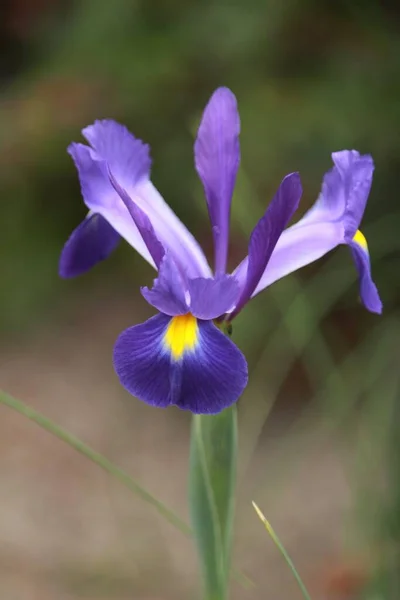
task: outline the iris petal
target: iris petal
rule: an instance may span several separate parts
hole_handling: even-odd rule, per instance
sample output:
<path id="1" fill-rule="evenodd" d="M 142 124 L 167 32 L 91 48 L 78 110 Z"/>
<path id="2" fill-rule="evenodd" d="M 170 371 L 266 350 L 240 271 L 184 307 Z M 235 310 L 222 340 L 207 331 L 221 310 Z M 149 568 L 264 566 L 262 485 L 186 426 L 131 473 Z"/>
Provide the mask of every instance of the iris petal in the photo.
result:
<path id="1" fill-rule="evenodd" d="M 229 233 L 230 208 L 235 182 L 240 160 L 240 148 L 239 144 L 240 122 L 236 99 L 233 93 L 228 88 L 219 88 L 213 94 L 204 111 L 194 148 L 196 169 L 203 184 L 214 238 L 215 256 L 215 269 L 217 274 L 224 273 L 226 269 Z"/>
<path id="2" fill-rule="evenodd" d="M 314 205 L 304 216 L 298 224 L 299 226 L 316 222 L 331 222 L 340 220 L 343 224 L 345 237 L 346 235 L 349 239 L 345 241 L 350 241 L 359 227 L 362 219 L 371 187 L 374 168 L 373 158 L 369 155 L 360 155 L 356 150 L 345 150 L 332 153 L 334 167 L 325 174 L 320 195 Z"/>
<path id="3" fill-rule="evenodd" d="M 225 337 L 211 321 L 197 321 L 191 316 L 179 316 L 174 318 L 188 321 L 177 325 L 173 324 L 174 320 L 164 315 L 160 314 L 143 323 L 130 328 L 121 334 L 116 343 L 114 351 L 114 366 L 122 384 L 132 395 L 153 406 L 164 407 L 174 404 L 182 409 L 201 414 L 215 414 L 237 401 L 246 385 L 248 376 L 246 360 L 240 351 L 229 338 Z M 183 351 L 176 356 L 172 350 L 174 336 L 183 336 Z M 167 335 L 173 325 L 176 331 Z"/>
<path id="4" fill-rule="evenodd" d="M 103 216 L 150 264 L 154 263 L 124 204 L 110 183 L 107 173 L 98 163 L 107 162 L 115 179 L 137 206 L 147 215 L 159 240 L 165 249 L 169 249 L 192 277 L 209 276 L 211 271 L 200 247 L 194 238 L 163 199 L 150 181 L 150 160 L 148 147 L 138 140 L 123 126 L 113 121 L 96 121 L 94 124 L 84 129 L 83 133 L 93 147 L 91 148 L 82 144 L 71 144 L 69 150 L 78 169 L 84 200 L 88 207 Z"/>
<path id="5" fill-rule="evenodd" d="M 280 236 L 266 268 L 252 296 L 254 296 L 276 281 L 289 274 L 319 259 L 343 241 L 343 226 L 339 223 L 312 223 L 299 226 L 301 222 L 288 228 Z M 248 258 L 246 257 L 233 273 L 241 285 L 244 285 L 246 277 Z"/>
<path id="6" fill-rule="evenodd" d="M 257 294 L 275 281 L 296 270 L 318 259 L 340 244 L 349 244 L 361 277 L 362 296 L 365 306 L 374 312 L 381 312 L 381 303 L 375 285 L 371 282 L 368 254 L 362 246 L 356 247 L 358 227 L 362 218 L 372 181 L 374 166 L 371 156 L 361 155 L 355 150 L 345 150 L 331 154 L 335 166 L 324 176 L 321 193 L 314 205 L 299 222 L 284 231 L 278 241 L 267 266 L 253 295 Z M 240 283 L 244 285 L 247 268 L 247 257 L 233 273 Z"/>
<path id="7" fill-rule="evenodd" d="M 209 320 L 214 319 L 230 311 L 235 305 L 238 299 L 240 291 L 239 285 L 235 278 L 231 275 L 222 275 L 214 279 L 198 278 L 189 281 L 188 287 L 190 298 L 190 310 L 193 315 L 200 319 Z"/>
<path id="8" fill-rule="evenodd" d="M 157 238 L 149 218 L 131 199 L 125 189 L 120 186 L 107 165 L 107 171 L 111 184 L 122 200 L 133 220 L 157 268 L 159 267 L 165 253 L 163 246 Z"/>
<path id="9" fill-rule="evenodd" d="M 82 144 L 70 144 L 68 150 L 73 159 L 78 170 L 82 194 L 86 204 L 90 210 L 100 215 L 132 246 L 153 266 L 155 265 L 144 241 L 128 211 L 110 183 L 103 167 L 104 163 L 95 154 L 93 150 Z"/>
<path id="10" fill-rule="evenodd" d="M 64 278 L 74 277 L 84 273 L 90 269 L 99 262 L 107 258 L 116 247 L 120 239 L 119 235 L 100 214 L 89 213 L 82 223 L 74 230 L 64 246 L 61 255 L 59 265 L 59 275 Z"/>
<path id="11" fill-rule="evenodd" d="M 137 185 L 137 183 L 144 179 L 149 179 L 151 164 L 150 151 L 149 146 L 133 136 L 126 127 L 112 120 L 98 120 L 93 124 L 88 126 L 82 130 L 82 134 L 87 140 L 95 151 L 98 158 L 106 161 L 110 166 L 111 170 L 117 179 L 119 181 L 130 190 Z"/>
<path id="12" fill-rule="evenodd" d="M 379 314 L 382 312 L 382 303 L 380 299 L 378 291 L 375 284 L 372 279 L 370 262 L 368 250 L 364 236 L 359 232 L 354 237 L 353 241 L 349 244 L 356 266 L 359 275 L 360 291 L 360 297 L 365 307 L 370 311 Z"/>
<path id="13" fill-rule="evenodd" d="M 170 316 L 182 315 L 189 311 L 185 295 L 185 286 L 181 275 L 171 255 L 167 253 L 164 257 L 160 265 L 158 276 L 154 281 L 153 287 L 150 289 L 146 287 L 141 288 L 141 292 L 148 303 L 156 308 L 161 312 Z"/>
<path id="14" fill-rule="evenodd" d="M 241 309 L 251 297 L 257 287 L 269 261 L 273 251 L 285 227 L 298 207 L 302 192 L 300 178 L 298 173 L 292 173 L 284 178 L 265 214 L 260 220 L 252 232 L 249 244 L 249 251 L 246 276 L 240 298 L 236 307 L 232 314 L 232 318 L 238 314 Z"/>

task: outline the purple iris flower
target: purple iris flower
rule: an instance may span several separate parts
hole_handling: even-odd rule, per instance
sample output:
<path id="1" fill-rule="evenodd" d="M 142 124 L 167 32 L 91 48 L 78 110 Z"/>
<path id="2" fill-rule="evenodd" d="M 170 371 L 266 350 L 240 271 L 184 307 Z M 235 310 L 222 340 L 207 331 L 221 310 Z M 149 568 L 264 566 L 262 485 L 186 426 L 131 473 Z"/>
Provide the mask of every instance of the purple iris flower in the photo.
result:
<path id="1" fill-rule="evenodd" d="M 254 295 L 285 275 L 321 257 L 340 243 L 350 246 L 360 278 L 360 293 L 365 306 L 373 312 L 381 313 L 381 302 L 371 276 L 367 243 L 358 228 L 362 217 L 372 181 L 373 163 L 371 156 L 361 156 L 356 150 L 333 153 L 334 167 L 324 178 L 321 194 L 314 206 L 299 222 L 285 229 L 298 206 L 302 192 L 299 173 L 289 174 L 284 178 L 267 210 L 252 232 L 247 256 L 231 275 L 226 272 L 228 247 L 230 208 L 240 157 L 239 139 L 240 123 L 235 95 L 225 87 L 214 92 L 204 111 L 194 148 L 195 166 L 204 188 L 214 241 L 215 267 L 212 271 L 198 243 L 162 198 L 151 182 L 149 148 L 118 123 L 110 120 L 97 121 L 82 131 L 90 146 L 73 142 L 68 149 L 78 170 L 84 201 L 89 210 L 87 217 L 74 231 L 64 247 L 60 261 L 60 276 L 71 277 L 83 273 L 110 254 L 122 236 L 159 272 L 152 288 L 141 288 L 142 296 L 160 312 L 142 324 L 131 327 L 120 335 L 114 348 L 114 366 L 122 384 L 131 394 L 154 406 L 165 407 L 173 404 L 196 413 L 217 413 L 237 401 L 246 386 L 248 377 L 247 364 L 243 354 L 225 333 L 231 321 Z"/>

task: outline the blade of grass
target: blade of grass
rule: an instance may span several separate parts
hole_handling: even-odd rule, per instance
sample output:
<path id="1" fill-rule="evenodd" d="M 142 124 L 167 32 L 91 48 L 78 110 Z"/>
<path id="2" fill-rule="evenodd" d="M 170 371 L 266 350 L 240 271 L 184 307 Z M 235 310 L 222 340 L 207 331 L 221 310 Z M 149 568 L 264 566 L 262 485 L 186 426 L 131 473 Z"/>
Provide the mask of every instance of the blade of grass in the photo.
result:
<path id="1" fill-rule="evenodd" d="M 306 600 L 311 600 L 307 590 L 302 580 L 291 559 L 279 538 L 275 532 L 271 525 L 255 502 L 253 500 L 252 504 L 258 516 L 264 525 L 268 533 L 273 541 L 285 560 L 298 584 L 301 591 L 305 599 Z"/>

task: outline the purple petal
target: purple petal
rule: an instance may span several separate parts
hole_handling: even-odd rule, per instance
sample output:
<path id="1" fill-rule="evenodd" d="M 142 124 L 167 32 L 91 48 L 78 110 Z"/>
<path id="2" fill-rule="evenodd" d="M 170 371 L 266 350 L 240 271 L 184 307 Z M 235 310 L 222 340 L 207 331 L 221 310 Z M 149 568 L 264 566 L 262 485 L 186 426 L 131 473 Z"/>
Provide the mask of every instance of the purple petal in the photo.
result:
<path id="1" fill-rule="evenodd" d="M 360 293 L 361 299 L 365 307 L 370 311 L 379 314 L 382 312 L 382 305 L 377 288 L 372 279 L 369 255 L 368 250 L 364 236 L 359 232 L 357 233 L 353 241 L 349 243 L 359 276 L 360 286 Z"/>
<path id="2" fill-rule="evenodd" d="M 236 303 L 240 293 L 240 289 L 238 283 L 234 277 L 230 275 L 222 275 L 214 279 L 197 278 L 189 281 L 188 286 L 190 298 L 190 312 L 199 319 L 210 320 L 214 319 L 232 310 Z"/>
<path id="3" fill-rule="evenodd" d="M 113 121 L 98 121 L 82 131 L 94 148 L 78 144 L 73 144 L 68 148 L 78 169 L 84 200 L 88 207 L 103 216 L 112 226 L 117 231 L 154 266 L 154 263 L 126 207 L 110 183 L 107 172 L 100 165 L 107 162 L 116 181 L 126 192 L 131 199 L 148 217 L 154 229 L 157 238 L 165 248 L 170 250 L 183 268 L 193 277 L 210 275 L 210 269 L 198 243 L 165 202 L 149 180 L 150 174 L 150 161 L 148 147 L 138 140 L 124 127 Z"/>
<path id="4" fill-rule="evenodd" d="M 196 169 L 204 187 L 213 232 L 215 251 L 215 269 L 217 274 L 225 273 L 227 260 L 229 233 L 230 207 L 240 158 L 239 136 L 240 130 L 240 122 L 236 99 L 233 93 L 228 88 L 219 88 L 214 93 L 208 103 L 203 114 L 194 148 Z"/>
<path id="5" fill-rule="evenodd" d="M 340 244 L 351 242 L 357 230 L 363 214 L 371 185 L 374 166 L 372 158 L 368 155 L 361 155 L 355 151 L 345 150 L 331 154 L 335 165 L 324 177 L 320 195 L 313 207 L 308 211 L 300 221 L 283 232 L 255 291 L 253 296 L 284 276 L 318 259 Z M 238 267 L 234 273 L 240 285 L 244 285 L 247 269 L 247 258 Z"/>
<path id="6" fill-rule="evenodd" d="M 117 183 L 108 165 L 108 174 L 111 184 L 122 200 L 133 220 L 144 241 L 149 252 L 157 268 L 159 268 L 165 253 L 165 251 L 162 245 L 157 238 L 152 225 L 148 217 L 132 200 L 124 189 Z"/>
<path id="7" fill-rule="evenodd" d="M 108 257 L 118 244 L 120 236 L 108 223 L 101 215 L 89 213 L 82 223 L 74 230 L 64 246 L 61 255 L 59 263 L 59 273 L 61 277 L 66 278 L 74 277 L 84 273 L 101 261 Z"/>
<path id="8" fill-rule="evenodd" d="M 324 176 L 321 193 L 315 204 L 303 218 L 302 223 L 334 221 L 341 221 L 343 224 L 346 241 L 350 241 L 355 234 L 360 225 L 372 183 L 374 165 L 371 155 L 361 155 L 356 151 L 343 150 L 332 154 L 332 158 L 335 166 Z"/>
<path id="9" fill-rule="evenodd" d="M 355 150 L 350 152 L 341 152 L 333 153 L 332 156 L 335 164 L 342 176 L 345 188 L 346 204 L 346 209 L 344 217 L 344 225 L 346 242 L 352 239 L 359 227 L 364 213 L 372 182 L 374 167 L 373 158 L 369 155 L 360 156 Z"/>
<path id="10" fill-rule="evenodd" d="M 130 328 L 123 332 L 117 340 L 114 351 L 114 366 L 122 385 L 133 395 L 152 406 L 163 407 L 174 404 L 182 409 L 201 414 L 215 414 L 237 401 L 246 386 L 248 377 L 246 360 L 238 348 L 209 321 L 197 321 L 189 315 L 171 319 L 163 315 L 157 315 L 144 323 Z M 181 349 L 178 357 L 173 347 Z"/>
<path id="11" fill-rule="evenodd" d="M 232 314 L 232 318 L 238 314 L 245 304 L 251 297 L 258 285 L 260 281 L 280 236 L 281 236 L 284 228 L 292 217 L 298 206 L 302 192 L 301 181 L 298 173 L 292 173 L 284 178 L 277 192 L 267 210 L 265 214 L 260 220 L 252 232 L 250 240 L 246 278 L 238 304 Z"/>
<path id="12" fill-rule="evenodd" d="M 285 230 L 280 237 L 263 274 L 252 296 L 253 297 L 279 279 L 319 259 L 343 241 L 343 228 L 341 224 L 327 222 L 302 224 L 302 220 Z M 248 258 L 246 257 L 233 273 L 241 286 L 245 284 L 247 270 Z"/>
<path id="13" fill-rule="evenodd" d="M 170 316 L 183 315 L 189 311 L 185 296 L 185 287 L 184 282 L 174 261 L 171 255 L 167 253 L 164 257 L 160 265 L 158 277 L 154 281 L 152 290 L 146 287 L 141 288 L 141 292 L 148 303 L 156 308 L 161 312 Z"/>
<path id="14" fill-rule="evenodd" d="M 73 159 L 78 170 L 83 198 L 89 209 L 100 215 L 153 266 L 155 265 L 144 241 L 124 204 L 115 191 L 105 173 L 104 162 L 94 158 L 95 154 L 93 150 L 82 144 L 71 144 L 68 150 Z"/>
<path id="15" fill-rule="evenodd" d="M 83 135 L 94 149 L 98 159 L 106 161 L 115 177 L 125 187 L 129 189 L 137 185 L 137 183 L 144 179 L 148 180 L 151 166 L 151 161 L 149 151 L 149 146 L 133 136 L 126 127 L 112 120 L 98 120 L 93 124 L 88 126 L 81 131 Z"/>

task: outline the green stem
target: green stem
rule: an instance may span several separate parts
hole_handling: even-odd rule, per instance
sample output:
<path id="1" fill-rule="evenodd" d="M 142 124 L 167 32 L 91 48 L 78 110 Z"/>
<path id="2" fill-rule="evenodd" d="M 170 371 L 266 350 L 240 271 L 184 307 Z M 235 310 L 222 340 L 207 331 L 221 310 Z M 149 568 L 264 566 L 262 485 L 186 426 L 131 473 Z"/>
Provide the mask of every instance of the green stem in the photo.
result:
<path id="1" fill-rule="evenodd" d="M 232 538 L 237 456 L 237 409 L 235 405 L 215 415 L 194 415 L 192 421 L 191 446 L 189 476 L 189 500 L 191 520 L 202 572 L 206 600 L 226 600 L 228 592 Z"/>

